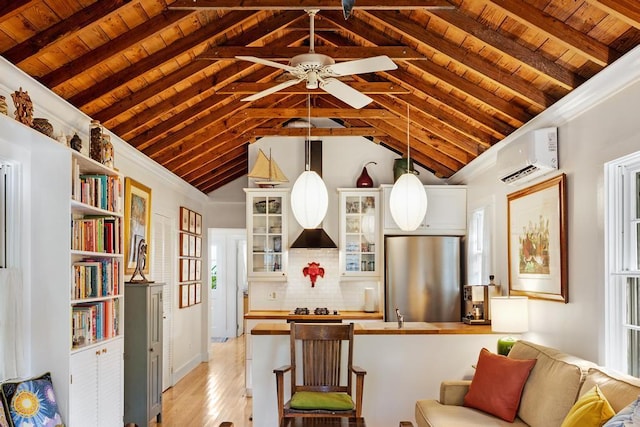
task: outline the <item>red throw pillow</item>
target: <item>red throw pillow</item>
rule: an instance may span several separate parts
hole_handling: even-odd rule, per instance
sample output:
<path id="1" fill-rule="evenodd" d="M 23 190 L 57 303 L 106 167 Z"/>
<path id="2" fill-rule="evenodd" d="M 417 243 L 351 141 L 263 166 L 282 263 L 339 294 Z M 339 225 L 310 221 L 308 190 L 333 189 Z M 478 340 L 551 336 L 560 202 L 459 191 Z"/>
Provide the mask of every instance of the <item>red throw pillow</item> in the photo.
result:
<path id="1" fill-rule="evenodd" d="M 480 353 L 475 374 L 470 385 L 469 390 L 464 399 L 464 406 L 475 408 L 491 414 L 509 422 L 513 422 L 516 416 L 523 388 L 532 368 L 536 364 L 536 359 L 514 359 L 494 354 L 483 348 Z"/>

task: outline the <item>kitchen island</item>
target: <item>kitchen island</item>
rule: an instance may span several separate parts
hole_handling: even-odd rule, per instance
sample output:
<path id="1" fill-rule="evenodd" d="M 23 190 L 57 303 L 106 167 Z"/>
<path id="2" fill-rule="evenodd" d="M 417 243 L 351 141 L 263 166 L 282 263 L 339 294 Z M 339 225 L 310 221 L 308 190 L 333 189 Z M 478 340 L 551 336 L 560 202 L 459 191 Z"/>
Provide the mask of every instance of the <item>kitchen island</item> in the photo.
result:
<path id="1" fill-rule="evenodd" d="M 368 427 L 387 427 L 397 425 L 400 420 L 413 420 L 416 399 L 438 398 L 441 380 L 468 379 L 473 375 L 473 365 L 477 362 L 478 354 L 483 347 L 495 352 L 498 336 L 492 334 L 490 326 L 482 325 L 468 325 L 460 322 L 442 323 L 406 322 L 400 330 L 397 323 L 376 321 L 363 323 L 355 322 L 354 352 L 354 363 L 367 371 L 364 387 L 363 414 Z M 271 427 L 277 424 L 276 390 L 273 369 L 289 363 L 289 323 L 259 323 L 251 329 L 253 349 L 252 369 L 253 375 L 253 427 Z"/>

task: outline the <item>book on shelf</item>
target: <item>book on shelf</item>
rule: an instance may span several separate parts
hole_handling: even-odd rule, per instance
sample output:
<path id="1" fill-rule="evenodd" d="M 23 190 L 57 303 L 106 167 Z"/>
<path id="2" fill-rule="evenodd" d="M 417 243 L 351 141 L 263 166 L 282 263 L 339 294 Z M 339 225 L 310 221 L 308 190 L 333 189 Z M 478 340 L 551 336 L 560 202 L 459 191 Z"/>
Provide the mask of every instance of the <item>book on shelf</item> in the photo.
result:
<path id="1" fill-rule="evenodd" d="M 86 215 L 76 218 L 72 218 L 72 249 L 82 251 L 108 253 L 117 254 L 122 253 L 120 234 L 121 234 L 121 217 L 103 216 Z"/>
<path id="2" fill-rule="evenodd" d="M 75 304 L 72 308 L 72 347 L 77 348 L 120 335 L 119 326 L 119 322 L 120 304 L 119 299 L 86 303 Z"/>
<path id="3" fill-rule="evenodd" d="M 72 199 L 97 208 L 114 212 L 121 212 L 122 203 L 121 199 L 122 193 L 122 183 L 119 176 L 115 175 L 97 174 L 81 174 L 79 165 L 76 159 L 73 159 L 72 164 L 73 177 L 72 178 Z"/>
<path id="4" fill-rule="evenodd" d="M 112 259 L 88 259 L 86 258 L 73 264 L 72 299 L 78 300 L 81 299 L 114 296 L 119 295 L 120 290 L 119 267 L 119 261 Z"/>

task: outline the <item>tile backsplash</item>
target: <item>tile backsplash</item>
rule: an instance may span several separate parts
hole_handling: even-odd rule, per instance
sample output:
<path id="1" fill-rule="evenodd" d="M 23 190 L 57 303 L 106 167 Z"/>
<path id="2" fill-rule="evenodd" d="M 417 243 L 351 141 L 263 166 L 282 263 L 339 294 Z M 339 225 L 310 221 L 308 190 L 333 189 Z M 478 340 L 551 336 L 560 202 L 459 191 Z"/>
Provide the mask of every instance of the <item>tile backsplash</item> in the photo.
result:
<path id="1" fill-rule="evenodd" d="M 364 288 L 373 287 L 377 292 L 376 310 L 380 311 L 381 284 L 378 280 L 344 281 L 339 281 L 339 252 L 335 249 L 321 249 L 317 250 L 301 249 L 291 249 L 288 253 L 288 280 L 284 282 L 251 282 L 249 286 L 249 302 L 251 310 L 292 310 L 298 307 L 306 307 L 312 309 L 319 307 L 326 307 L 331 310 L 354 311 L 364 311 Z M 310 278 L 304 276 L 302 270 L 311 262 L 317 262 L 324 270 L 324 277 L 317 276 L 315 287 L 311 286 Z"/>

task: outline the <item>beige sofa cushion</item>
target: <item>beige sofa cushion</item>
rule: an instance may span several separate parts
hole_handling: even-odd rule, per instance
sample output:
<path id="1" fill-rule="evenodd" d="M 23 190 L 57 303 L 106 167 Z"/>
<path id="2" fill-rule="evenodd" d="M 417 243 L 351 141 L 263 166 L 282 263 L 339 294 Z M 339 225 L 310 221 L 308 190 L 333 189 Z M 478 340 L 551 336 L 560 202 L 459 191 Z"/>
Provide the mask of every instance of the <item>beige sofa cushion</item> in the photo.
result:
<path id="1" fill-rule="evenodd" d="M 538 359 L 531 372 L 523 390 L 518 416 L 523 421 L 532 427 L 559 427 L 577 399 L 584 377 L 584 372 L 594 364 L 551 348 L 538 345 L 525 341 L 518 341 L 511 350 L 508 357 L 519 359 Z"/>
<path id="2" fill-rule="evenodd" d="M 614 373 L 607 370 L 601 367 L 593 367 L 588 370 L 585 380 L 580 392 L 580 396 L 587 392 L 597 384 L 616 413 L 618 412 L 637 398 L 640 394 L 640 379 L 631 376 Z"/>
<path id="3" fill-rule="evenodd" d="M 515 426 L 525 426 L 527 425 L 518 418 L 512 423 L 508 422 L 494 416 L 475 409 L 461 406 L 449 405 L 443 405 L 436 400 L 420 400 L 416 402 L 415 411 L 415 418 L 418 427 L 476 427 L 480 426 L 487 427 L 500 426 L 498 427 Z"/>

